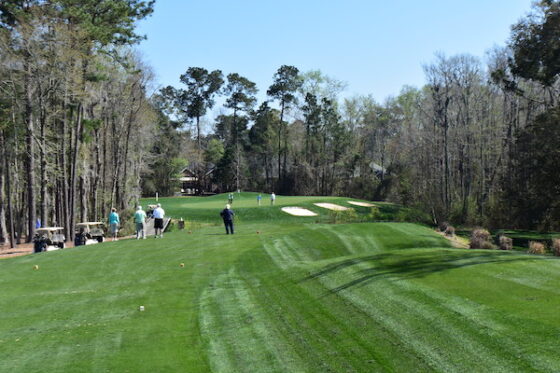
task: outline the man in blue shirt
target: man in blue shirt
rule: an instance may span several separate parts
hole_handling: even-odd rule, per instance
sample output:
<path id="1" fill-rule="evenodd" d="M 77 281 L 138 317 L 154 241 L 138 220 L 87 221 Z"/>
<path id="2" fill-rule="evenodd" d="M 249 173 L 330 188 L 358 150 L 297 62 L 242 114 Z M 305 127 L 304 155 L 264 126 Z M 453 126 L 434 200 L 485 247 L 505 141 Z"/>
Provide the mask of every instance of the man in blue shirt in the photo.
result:
<path id="1" fill-rule="evenodd" d="M 227 204 L 220 214 L 223 219 L 226 230 L 226 234 L 234 234 L 234 229 L 233 220 L 234 214 L 233 210 L 230 209 L 230 205 L 228 204 Z"/>

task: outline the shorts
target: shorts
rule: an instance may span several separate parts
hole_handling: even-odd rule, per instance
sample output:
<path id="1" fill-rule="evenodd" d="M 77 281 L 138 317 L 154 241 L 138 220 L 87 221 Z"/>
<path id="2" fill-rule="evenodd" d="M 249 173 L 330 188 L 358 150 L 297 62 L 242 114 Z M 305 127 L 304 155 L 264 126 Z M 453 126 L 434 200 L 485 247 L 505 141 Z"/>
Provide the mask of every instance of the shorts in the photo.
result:
<path id="1" fill-rule="evenodd" d="M 118 233 L 118 223 L 111 223 L 110 226 L 110 230 L 112 234 L 114 234 Z"/>
<path id="2" fill-rule="evenodd" d="M 163 219 L 155 218 L 154 224 L 154 228 L 157 229 L 163 229 Z"/>

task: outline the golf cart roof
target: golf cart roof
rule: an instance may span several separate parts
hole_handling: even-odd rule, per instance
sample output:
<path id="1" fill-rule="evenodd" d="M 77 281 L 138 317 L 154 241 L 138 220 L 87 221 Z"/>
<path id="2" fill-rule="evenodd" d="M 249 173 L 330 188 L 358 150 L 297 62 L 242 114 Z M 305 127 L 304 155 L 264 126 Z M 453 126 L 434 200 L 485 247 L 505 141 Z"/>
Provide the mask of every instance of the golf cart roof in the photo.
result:
<path id="1" fill-rule="evenodd" d="M 37 227 L 36 232 L 52 232 L 65 229 L 62 227 L 44 227 L 42 228 L 38 228 Z"/>
<path id="2" fill-rule="evenodd" d="M 105 223 L 102 222 L 83 222 L 75 224 L 78 226 L 82 226 L 83 224 L 83 226 L 94 225 L 101 225 Z"/>

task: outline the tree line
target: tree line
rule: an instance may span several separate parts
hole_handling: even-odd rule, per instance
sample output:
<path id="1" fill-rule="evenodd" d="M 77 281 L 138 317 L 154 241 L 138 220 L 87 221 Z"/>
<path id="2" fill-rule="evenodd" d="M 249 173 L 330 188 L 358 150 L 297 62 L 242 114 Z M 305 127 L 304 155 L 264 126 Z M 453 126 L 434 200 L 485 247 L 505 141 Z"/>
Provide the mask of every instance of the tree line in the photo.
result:
<path id="1" fill-rule="evenodd" d="M 147 93 L 152 78 L 150 72 L 129 46 L 142 39 L 134 31 L 134 22 L 148 16 L 153 10 L 153 1 L 126 0 L 59 0 L 55 1 L 27 0 L 3 0 L 0 6 L 0 145 L 3 160 L 0 166 L 0 234 L 4 241 L 15 242 L 26 236 L 30 241 L 37 226 L 57 225 L 64 228 L 68 238 L 72 239 L 76 222 L 101 219 L 111 205 L 124 210 L 139 193 L 139 170 L 143 167 L 152 139 L 148 134 L 157 122 L 157 111 L 153 109 Z"/>
<path id="2" fill-rule="evenodd" d="M 368 96 L 340 99 L 345 84 L 316 71 L 302 73 L 295 66 L 283 65 L 276 72 L 264 102 L 257 104 L 255 83 L 235 73 L 224 75 L 221 70 L 209 71 L 201 67 L 190 67 L 180 78 L 182 86 L 162 88 L 158 96 L 169 118 L 190 132 L 169 159 L 184 156 L 203 185 L 214 182 L 222 192 L 240 189 L 302 195 L 343 195 L 371 199 L 383 199 L 418 208 L 427 213 L 434 224 L 449 221 L 459 224 L 548 229 L 560 228 L 559 156 L 558 93 L 560 14 L 558 1 L 542 1 L 534 5 L 532 13 L 514 25 L 508 45 L 488 51 L 485 61 L 467 54 L 451 56 L 437 54 L 432 62 L 424 66 L 426 83 L 422 88 L 404 87 L 399 94 L 380 103 Z M 209 134 L 201 132 L 201 120 L 215 105 L 218 97 L 224 102 L 219 115 L 209 119 L 212 129 Z M 148 195 L 159 187 L 152 183 Z"/>
<path id="3" fill-rule="evenodd" d="M 239 74 L 190 66 L 180 78 L 180 86 L 163 88 L 152 95 L 153 76 L 131 47 L 143 38 L 134 32 L 134 23 L 152 13 L 154 1 L 124 0 L 4 0 L 0 7 L 0 237 L 12 243 L 24 237 L 31 238 L 37 224 L 62 226 L 71 240 L 76 222 L 103 218 L 112 206 L 125 211 L 142 195 L 171 195 L 177 191 L 177 175 L 186 165 L 198 176 L 201 190 L 215 183 L 219 191 L 246 190 L 305 195 L 336 195 L 392 201 L 424 211 L 433 223 L 448 221 L 459 224 L 525 228 L 560 229 L 559 128 L 559 100 L 560 2 L 544 0 L 535 4 L 532 13 L 513 26 L 509 45 L 492 49 L 484 61 L 469 55 L 446 56 L 439 53 L 424 69 L 427 83 L 421 88 L 404 87 L 399 94 L 379 103 L 370 96 L 340 97 L 346 84 L 317 71 L 300 72 L 296 66 L 282 65 L 275 73 L 265 101 L 258 103 L 256 83 Z"/>

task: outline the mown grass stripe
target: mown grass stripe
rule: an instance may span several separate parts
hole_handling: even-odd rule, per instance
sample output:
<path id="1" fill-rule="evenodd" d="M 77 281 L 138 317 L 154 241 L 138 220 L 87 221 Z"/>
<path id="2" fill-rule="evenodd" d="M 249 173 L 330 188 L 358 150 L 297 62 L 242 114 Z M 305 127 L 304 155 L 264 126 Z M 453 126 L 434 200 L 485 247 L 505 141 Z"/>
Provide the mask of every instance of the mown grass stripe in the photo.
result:
<path id="1" fill-rule="evenodd" d="M 232 270 L 226 275 L 220 275 L 214 284 L 213 289 L 228 288 L 228 292 L 213 290 L 213 294 L 204 293 L 201 299 L 200 309 L 201 321 L 201 333 L 207 341 L 210 351 L 208 355 L 213 372 L 243 372 L 247 371 L 264 372 L 301 371 L 300 364 L 281 337 L 272 327 L 260 308 L 254 301 L 249 289 L 245 282 Z"/>

